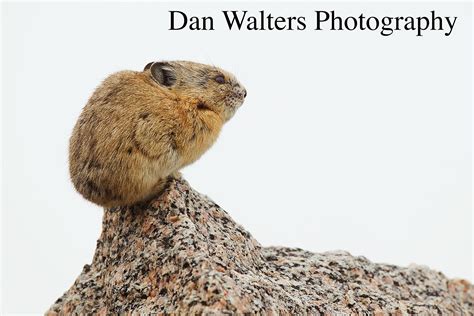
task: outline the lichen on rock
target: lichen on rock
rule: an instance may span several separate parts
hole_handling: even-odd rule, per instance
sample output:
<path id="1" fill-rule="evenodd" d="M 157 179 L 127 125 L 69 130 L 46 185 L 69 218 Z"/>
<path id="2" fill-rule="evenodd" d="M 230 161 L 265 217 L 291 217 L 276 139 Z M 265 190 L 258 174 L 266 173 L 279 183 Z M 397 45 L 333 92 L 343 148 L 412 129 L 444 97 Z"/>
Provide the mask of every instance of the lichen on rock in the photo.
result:
<path id="1" fill-rule="evenodd" d="M 241 226 L 234 222 L 226 212 L 209 198 L 193 190 L 183 178 L 172 179 L 164 193 L 148 203 L 104 211 L 103 228 L 92 263 L 84 266 L 83 270 L 71 288 L 50 307 L 46 314 L 117 314 L 121 313 L 148 314 L 305 314 L 393 313 L 398 314 L 474 314 L 474 286 L 463 280 L 449 280 L 441 273 L 419 266 L 400 267 L 392 265 L 372 263 L 364 257 L 355 257 L 346 252 L 313 253 L 297 248 L 263 247 Z"/>

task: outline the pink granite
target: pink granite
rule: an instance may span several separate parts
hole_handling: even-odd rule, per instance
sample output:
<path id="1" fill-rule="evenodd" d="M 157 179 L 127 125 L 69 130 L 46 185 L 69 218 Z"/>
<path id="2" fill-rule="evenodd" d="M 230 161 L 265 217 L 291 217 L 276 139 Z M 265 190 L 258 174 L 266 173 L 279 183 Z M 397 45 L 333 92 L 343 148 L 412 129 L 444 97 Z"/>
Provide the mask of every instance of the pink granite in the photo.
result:
<path id="1" fill-rule="evenodd" d="M 92 263 L 85 265 L 82 272 L 70 289 L 51 306 L 47 315 L 89 314 L 110 315 L 121 313 L 150 315 L 149 314 L 308 314 L 312 315 L 362 313 L 376 314 L 391 313 L 398 315 L 416 314 L 473 315 L 474 289 L 468 281 L 447 279 L 442 273 L 419 266 L 400 267 L 392 265 L 373 263 L 363 257 L 355 257 L 346 252 L 311 253 L 298 248 L 262 247 L 244 228 L 239 225 L 220 207 L 207 197 L 193 190 L 184 179 L 173 179 L 164 193 L 149 203 L 104 211 L 103 228 Z"/>

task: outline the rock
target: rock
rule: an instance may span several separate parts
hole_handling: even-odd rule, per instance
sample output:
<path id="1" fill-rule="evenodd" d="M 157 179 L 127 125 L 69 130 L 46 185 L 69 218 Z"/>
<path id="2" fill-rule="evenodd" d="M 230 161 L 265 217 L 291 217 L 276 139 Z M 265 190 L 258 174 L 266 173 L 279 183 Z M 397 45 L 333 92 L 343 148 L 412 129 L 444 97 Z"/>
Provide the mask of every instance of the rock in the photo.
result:
<path id="1" fill-rule="evenodd" d="M 193 190 L 184 179 L 173 179 L 164 193 L 147 204 L 104 211 L 103 230 L 91 265 L 85 265 L 82 272 L 69 290 L 52 305 L 47 314 L 116 314 L 121 313 L 146 314 L 213 314 L 232 313 L 285 314 L 384 313 L 407 314 L 473 314 L 474 288 L 468 281 L 447 279 L 443 274 L 420 266 L 399 267 L 392 265 L 372 263 L 363 257 L 355 257 L 346 252 L 311 253 L 298 248 L 263 247 L 242 227 L 234 222 L 226 212 L 207 197 Z"/>

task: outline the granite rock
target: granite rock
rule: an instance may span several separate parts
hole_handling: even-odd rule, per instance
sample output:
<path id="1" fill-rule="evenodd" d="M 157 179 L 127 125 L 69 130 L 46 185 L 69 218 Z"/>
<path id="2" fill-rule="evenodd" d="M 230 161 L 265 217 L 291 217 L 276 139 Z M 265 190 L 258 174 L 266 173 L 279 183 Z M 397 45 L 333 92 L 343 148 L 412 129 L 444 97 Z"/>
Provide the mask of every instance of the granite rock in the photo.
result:
<path id="1" fill-rule="evenodd" d="M 449 280 L 443 274 L 421 266 L 398 267 L 393 265 L 373 263 L 363 257 L 356 257 L 342 251 L 319 253 L 313 253 L 297 248 L 263 247 L 241 226 L 234 222 L 224 210 L 207 197 L 193 190 L 184 179 L 172 179 L 163 194 L 146 204 L 104 211 L 103 228 L 92 263 L 85 265 L 82 272 L 70 289 L 51 306 L 46 314 L 96 314 L 103 315 L 124 313 L 137 314 L 283 314 L 341 314 L 358 313 L 381 314 L 473 314 L 474 287 L 465 280 Z"/>

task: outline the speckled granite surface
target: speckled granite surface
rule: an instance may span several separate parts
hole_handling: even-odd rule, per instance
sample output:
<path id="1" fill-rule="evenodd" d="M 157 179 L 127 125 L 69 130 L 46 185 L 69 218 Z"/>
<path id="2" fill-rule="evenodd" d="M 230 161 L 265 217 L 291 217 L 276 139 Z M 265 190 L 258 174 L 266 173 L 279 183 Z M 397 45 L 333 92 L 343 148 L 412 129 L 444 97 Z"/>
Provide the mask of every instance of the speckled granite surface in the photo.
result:
<path id="1" fill-rule="evenodd" d="M 103 230 L 91 265 L 85 265 L 82 272 L 70 289 L 54 303 L 47 314 L 90 314 L 111 315 L 119 313 L 147 314 L 245 314 L 336 314 L 361 313 L 380 314 L 389 312 L 396 314 L 473 314 L 474 288 L 469 282 L 449 280 L 440 273 L 418 266 L 402 267 L 373 263 L 362 257 L 354 257 L 345 252 L 311 253 L 300 249 L 276 247 L 263 247 L 243 228 L 234 222 L 225 211 L 207 197 L 193 190 L 184 179 L 172 180 L 168 189 L 158 198 L 146 205 L 105 211 L 103 222 Z"/>

